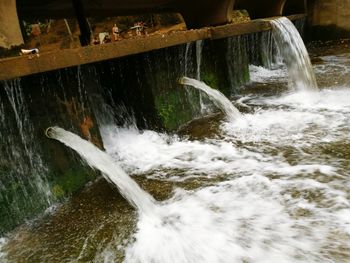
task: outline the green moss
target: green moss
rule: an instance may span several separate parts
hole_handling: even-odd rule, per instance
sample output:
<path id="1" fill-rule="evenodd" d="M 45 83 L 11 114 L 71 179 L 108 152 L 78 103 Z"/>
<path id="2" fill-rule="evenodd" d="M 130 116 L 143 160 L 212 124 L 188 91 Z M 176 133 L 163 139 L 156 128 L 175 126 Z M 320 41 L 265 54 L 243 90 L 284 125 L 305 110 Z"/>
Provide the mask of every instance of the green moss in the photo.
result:
<path id="1" fill-rule="evenodd" d="M 0 235 L 5 233 L 24 221 L 26 219 L 28 219 L 44 210 L 48 204 L 46 198 L 38 192 L 38 190 L 31 180 L 34 176 L 29 175 L 23 178 L 15 176 L 13 172 L 7 172 L 1 171 L 0 175 L 1 179 L 0 190 Z"/>
<path id="2" fill-rule="evenodd" d="M 245 66 L 244 64 L 243 66 L 242 79 L 242 83 L 248 83 L 250 81 L 250 77 L 249 68 L 248 61 Z"/>
<path id="3" fill-rule="evenodd" d="M 72 168 L 65 171 L 63 175 L 60 175 L 54 176 L 54 180 L 51 184 L 52 186 L 51 190 L 55 198 L 60 199 L 64 197 L 68 196 L 80 189 L 88 182 L 95 178 L 96 178 L 95 174 L 91 172 L 89 172 L 85 169 L 81 167 L 75 167 L 77 168 Z"/>
<path id="4" fill-rule="evenodd" d="M 166 92 L 168 93 L 161 94 L 155 97 L 155 105 L 158 113 L 163 123 L 164 127 L 168 130 L 175 130 L 181 125 L 187 122 L 193 118 L 193 114 L 191 111 L 189 103 L 185 98 L 185 96 L 182 96 L 181 91 L 171 90 Z M 181 86 L 179 89 L 183 89 Z"/>
<path id="5" fill-rule="evenodd" d="M 158 99 L 158 104 L 159 114 L 161 117 L 163 121 L 168 127 L 173 125 L 171 124 L 173 121 L 172 115 L 174 114 L 174 106 L 169 104 L 164 103 L 164 99 L 163 98 L 159 104 L 159 100 Z"/>
<path id="6" fill-rule="evenodd" d="M 63 198 L 65 193 L 63 189 L 60 187 L 62 186 L 60 186 L 56 184 L 56 185 L 53 186 L 51 192 L 52 190 L 52 194 L 56 197 L 55 198 L 59 199 Z"/>
<path id="7" fill-rule="evenodd" d="M 156 108 L 165 128 L 170 130 L 174 129 L 177 125 L 177 120 L 175 114 L 175 105 L 176 101 L 175 96 L 172 96 L 160 95 L 155 98 L 155 104 Z"/>
<path id="8" fill-rule="evenodd" d="M 208 85 L 213 88 L 215 88 L 219 86 L 219 80 L 217 75 L 212 71 L 207 70 L 202 73 L 202 78 L 203 82 L 204 82 Z"/>

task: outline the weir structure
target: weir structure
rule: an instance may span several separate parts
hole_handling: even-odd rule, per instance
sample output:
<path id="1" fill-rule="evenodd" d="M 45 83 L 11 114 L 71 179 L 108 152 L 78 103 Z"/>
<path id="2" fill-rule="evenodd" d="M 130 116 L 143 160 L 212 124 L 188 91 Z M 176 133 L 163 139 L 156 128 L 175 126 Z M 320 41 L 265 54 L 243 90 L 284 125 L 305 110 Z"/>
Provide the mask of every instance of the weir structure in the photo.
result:
<path id="1" fill-rule="evenodd" d="M 268 19 L 257 19 L 249 22 L 237 24 L 230 24 L 214 27 L 207 27 L 200 29 L 174 32 L 170 34 L 162 34 L 150 36 L 146 38 L 132 39 L 128 39 L 106 45 L 88 46 L 79 48 L 53 51 L 54 52 L 41 53 L 39 58 L 35 58 L 30 60 L 26 57 L 17 57 L 0 60 L 0 80 L 10 79 L 42 72 L 86 64 L 136 54 L 183 44 L 199 40 L 211 39 L 212 40 L 271 30 L 271 26 Z M 299 15 L 294 15 L 288 16 L 292 20 L 297 20 L 305 17 L 304 13 Z"/>
<path id="2" fill-rule="evenodd" d="M 86 17 L 101 16 L 132 15 L 145 13 L 168 12 L 176 12 L 181 14 L 184 18 L 188 28 L 197 28 L 205 26 L 212 26 L 225 24 L 231 22 L 233 9 L 246 9 L 253 18 L 259 18 L 271 16 L 280 16 L 286 13 L 305 13 L 305 0 L 269 0 L 265 1 L 249 0 L 220 0 L 216 1 L 208 0 L 195 0 L 191 1 L 179 0 L 102 0 L 98 1 L 90 0 L 71 0 L 53 1 L 37 0 L 29 2 L 24 0 L 17 0 L 17 5 L 21 18 L 49 18 L 59 18 L 76 17 L 81 18 Z"/>
<path id="3" fill-rule="evenodd" d="M 157 0 L 150 1 L 140 0 L 121 1 L 115 0 L 91 1 L 85 0 L 43 1 L 5 0 L 0 3 L 0 22 L 6 27 L 0 27 L 0 46 L 5 48 L 21 44 L 20 21 L 26 17 L 43 18 L 78 17 L 81 34 L 81 44 L 86 43 L 89 33 L 85 19 L 90 15 L 119 15 L 149 12 L 178 12 L 182 14 L 188 27 L 193 29 L 115 42 L 104 45 L 88 46 L 45 53 L 31 59 L 24 56 L 0 60 L 0 157 L 0 234 L 6 232 L 42 211 L 51 204 L 68 196 L 96 177 L 96 173 L 88 169 L 65 147 L 44 138 L 43 132 L 47 127 L 57 125 L 76 133 L 103 149 L 99 128 L 106 115 L 102 108 L 104 100 L 111 107 L 118 107 L 118 116 L 113 116 L 115 122 L 123 124 L 125 112 L 134 114 L 136 124 L 139 128 L 173 131 L 185 123 L 200 116 L 198 93 L 189 93 L 175 81 L 181 76 L 196 77 L 199 69 L 203 81 L 228 96 L 238 91 L 240 85 L 249 81 L 249 64 L 266 65 L 272 49 L 269 18 L 259 13 L 261 8 L 259 1 L 224 0 L 216 1 L 195 1 L 190 4 L 183 1 Z M 298 7 L 305 8 L 304 1 L 288 0 L 266 1 L 267 16 L 279 16 L 285 13 L 294 14 L 292 2 Z M 246 23 L 230 24 L 232 11 L 238 8 L 250 10 L 252 20 Z M 303 14 L 288 16 L 293 20 L 304 18 L 305 9 L 294 9 Z M 202 39 L 200 51 L 193 43 Z"/>
<path id="4" fill-rule="evenodd" d="M 0 47 L 9 48 L 23 44 L 22 32 L 24 31 L 21 21 L 26 19 L 77 18 L 80 30 L 80 41 L 82 46 L 86 46 L 90 43 L 91 35 L 87 17 L 101 17 L 163 12 L 178 12 L 183 16 L 188 29 L 196 29 L 198 30 L 181 31 L 171 35 L 164 35 L 129 41 L 125 41 L 106 46 L 79 48 L 64 51 L 60 50 L 42 55 L 39 59 L 30 61 L 17 58 L 0 60 L 0 80 L 7 79 L 63 68 L 110 59 L 186 43 L 193 41 L 207 39 L 216 39 L 257 32 L 271 29 L 269 23 L 265 21 L 253 20 L 247 23 L 237 24 L 231 24 L 234 9 L 246 9 L 252 19 L 255 19 L 295 14 L 306 14 L 306 2 L 302 0 L 270 0 L 262 2 L 255 0 L 227 0 L 213 1 L 207 0 L 203 1 L 165 0 L 102 0 L 97 2 L 90 0 L 73 0 L 53 1 L 37 0 L 28 2 L 24 0 L 5 0 L 0 3 Z"/>

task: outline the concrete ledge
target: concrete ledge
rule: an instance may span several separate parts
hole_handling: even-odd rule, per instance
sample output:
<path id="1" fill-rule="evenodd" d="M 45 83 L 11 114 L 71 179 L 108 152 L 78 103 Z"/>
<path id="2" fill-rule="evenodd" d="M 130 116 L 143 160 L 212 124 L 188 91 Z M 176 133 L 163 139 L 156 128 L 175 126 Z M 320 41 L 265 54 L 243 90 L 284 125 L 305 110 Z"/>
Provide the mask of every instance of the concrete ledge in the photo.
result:
<path id="1" fill-rule="evenodd" d="M 246 23 L 234 24 L 228 24 L 223 26 L 202 28 L 202 29 L 182 31 L 177 31 L 166 34 L 153 35 L 145 37 L 135 38 L 102 45 L 88 46 L 75 49 L 68 49 L 45 53 L 41 53 L 39 57 L 34 57 L 31 59 L 27 56 L 4 59 L 0 60 L 0 80 L 12 79 L 18 77 L 75 66 L 112 59 L 125 56 L 136 54 L 192 42 L 197 40 L 212 39 L 217 39 L 246 34 L 270 30 L 271 28 L 269 21 L 274 18 L 266 18 L 268 19 L 254 20 Z M 300 19 L 306 16 L 303 14 L 288 17 L 292 20 Z"/>
<path id="2" fill-rule="evenodd" d="M 216 28 L 210 28 L 211 34 L 211 38 L 214 39 L 226 38 L 227 37 L 236 36 L 253 33 L 265 31 L 272 29 L 268 20 L 264 20 L 260 19 L 258 20 L 253 20 L 249 22 L 237 24 L 233 24 L 215 27 Z"/>

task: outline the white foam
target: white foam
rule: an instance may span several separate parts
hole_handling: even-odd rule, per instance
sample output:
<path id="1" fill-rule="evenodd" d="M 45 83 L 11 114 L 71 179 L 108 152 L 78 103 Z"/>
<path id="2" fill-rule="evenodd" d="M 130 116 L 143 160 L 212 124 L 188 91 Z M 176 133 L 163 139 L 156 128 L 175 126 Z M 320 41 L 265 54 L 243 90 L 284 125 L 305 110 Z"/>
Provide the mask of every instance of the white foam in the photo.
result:
<path id="1" fill-rule="evenodd" d="M 301 172 L 308 173 L 312 173 L 316 171 L 326 171 L 333 174 L 334 170 L 331 166 L 314 164 L 310 165 L 303 164 L 291 166 L 282 156 L 270 156 L 242 148 L 236 147 L 233 142 L 229 141 L 212 139 L 201 142 L 197 141 L 182 140 L 175 136 L 169 136 L 150 131 L 139 132 L 133 129 L 119 129 L 114 126 L 105 126 L 102 130 L 103 137 L 105 138 L 105 145 L 107 152 L 123 165 L 121 166 L 130 173 L 137 174 L 147 174 L 148 177 L 161 179 L 181 181 L 195 176 L 206 177 L 211 177 L 219 175 L 238 176 L 259 172 L 264 173 L 276 173 L 286 175 L 293 175 Z M 174 170 L 181 171 L 180 175 L 174 176 Z"/>
<path id="2" fill-rule="evenodd" d="M 324 74 L 330 74 L 328 73 L 335 74 L 345 75 L 348 74 L 350 71 L 350 67 L 346 65 L 339 64 L 333 63 L 326 63 L 328 64 L 323 64 L 315 65 L 314 67 L 315 73 L 319 75 Z"/>
<path id="3" fill-rule="evenodd" d="M 327 65 L 335 63 L 339 65 L 340 64 L 344 64 L 348 62 L 350 62 L 350 53 L 343 53 L 345 54 L 337 55 L 333 55 L 323 56 L 319 57 L 324 61 L 327 62 Z"/>
<path id="4" fill-rule="evenodd" d="M 333 141 L 348 137 L 344 131 L 349 130 L 350 116 L 350 88 L 336 88 L 334 89 L 328 89 L 317 92 L 307 92 L 303 91 L 268 97 L 252 99 L 250 103 L 263 106 L 265 107 L 251 114 L 246 114 L 244 119 L 241 119 L 235 123 L 226 123 L 222 126 L 225 133 L 240 139 L 245 142 L 254 141 L 265 141 L 276 142 L 281 145 L 291 145 L 295 143 L 299 145 L 317 144 L 321 141 Z"/>
<path id="5" fill-rule="evenodd" d="M 6 263 L 7 262 L 6 253 L 7 252 L 3 251 L 3 247 L 6 245 L 7 241 L 7 239 L 2 237 L 2 239 L 0 236 L 0 262 Z"/>
<path id="6" fill-rule="evenodd" d="M 261 82 L 266 83 L 280 81 L 286 81 L 287 76 L 287 72 L 286 68 L 283 67 L 275 69 L 268 69 L 261 66 L 249 65 L 250 76 L 250 80 L 253 82 Z"/>
<path id="7" fill-rule="evenodd" d="M 253 114 L 246 114 L 244 119 L 242 119 L 234 123 L 225 123 L 221 126 L 227 136 L 229 135 L 243 142 L 252 142 L 267 141 L 271 143 L 277 143 L 280 145 L 287 145 L 295 141 L 299 141 L 301 143 L 307 143 L 307 141 L 300 141 L 308 135 L 305 131 L 312 125 L 317 125 L 321 127 L 327 127 L 325 116 L 319 114 L 300 111 L 287 111 L 280 109 L 274 110 L 260 110 Z"/>
<path id="8" fill-rule="evenodd" d="M 206 139 L 202 141 L 192 141 L 178 137 L 149 131 L 141 132 L 134 128 L 118 128 L 114 126 L 103 126 L 102 133 L 107 151 L 131 173 L 144 174 L 149 177 L 176 181 L 198 176 L 203 177 L 225 176 L 227 181 L 193 191 L 177 190 L 174 196 L 157 207 L 154 217 L 140 216 L 133 242 L 126 248 L 126 262 L 303 262 L 334 262 L 335 254 L 341 255 L 340 263 L 350 259 L 350 204 L 347 192 L 349 173 L 341 168 L 340 160 L 335 157 L 313 155 L 304 150 L 324 142 L 348 141 L 349 119 L 350 92 L 347 87 L 317 92 L 301 92 L 254 99 L 247 98 L 244 104 L 261 104 L 261 108 L 234 122 L 222 122 L 220 139 Z M 286 147 L 298 155 L 292 164 L 278 152 Z M 248 146 L 237 146 L 238 141 Z"/>
<path id="9" fill-rule="evenodd" d="M 305 109 L 311 109 L 333 111 L 350 112 L 350 89 L 347 87 L 336 87 L 332 89 L 324 89 L 318 92 L 302 92 L 304 91 L 284 95 L 278 98 L 271 100 L 267 100 L 266 103 L 271 103 L 289 105 L 300 108 Z"/>
<path id="10" fill-rule="evenodd" d="M 174 263 L 191 262 L 313 262 L 329 262 L 330 251 L 325 250 L 323 246 L 329 246 L 332 240 L 328 237 L 337 231 L 343 231 L 343 224 L 349 223 L 349 218 L 342 217 L 343 221 L 333 221 L 332 213 L 322 213 L 317 209 L 317 205 L 309 202 L 302 198 L 290 200 L 288 195 L 283 194 L 285 186 L 260 175 L 252 175 L 243 177 L 192 192 L 178 191 L 173 198 L 163 203 L 158 212 L 159 221 L 148 217 L 141 217 L 138 223 L 138 229 L 135 235 L 135 242 L 128 247 L 126 253 L 126 262 L 170 262 Z M 298 217 L 294 214 L 300 208 L 310 211 L 310 216 L 306 218 Z M 346 240 L 338 240 L 343 246 L 350 247 Z"/>

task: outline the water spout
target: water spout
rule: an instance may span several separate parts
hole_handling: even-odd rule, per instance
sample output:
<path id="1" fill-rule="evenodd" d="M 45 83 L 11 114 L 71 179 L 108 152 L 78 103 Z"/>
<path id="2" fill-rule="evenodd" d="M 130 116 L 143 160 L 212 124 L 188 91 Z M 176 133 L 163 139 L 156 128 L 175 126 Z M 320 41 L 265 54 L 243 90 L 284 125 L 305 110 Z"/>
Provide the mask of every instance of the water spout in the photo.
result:
<path id="1" fill-rule="evenodd" d="M 46 137 L 51 138 L 49 139 L 54 139 L 54 129 L 53 127 L 49 127 L 45 130 L 44 134 L 45 132 Z"/>
<path id="2" fill-rule="evenodd" d="M 213 89 L 207 85 L 203 82 L 191 78 L 185 77 L 183 77 L 178 80 L 178 82 L 183 85 L 188 85 L 193 87 L 204 92 L 208 95 L 210 100 L 220 109 L 222 110 L 231 121 L 233 121 L 241 117 L 242 116 L 240 112 L 238 110 L 231 102 L 228 98 L 226 98 L 224 94 L 217 90 Z"/>
<path id="3" fill-rule="evenodd" d="M 185 83 L 184 78 L 186 77 L 181 77 L 177 79 L 177 83 L 181 85 L 185 85 Z"/>
<path id="4" fill-rule="evenodd" d="M 140 212 L 144 214 L 150 215 L 155 211 L 156 203 L 153 197 L 141 189 L 135 181 L 131 179 L 113 159 L 107 154 L 99 149 L 91 143 L 81 138 L 77 135 L 58 127 L 50 127 L 45 130 L 45 135 L 49 138 L 57 140 L 74 150 L 92 167 L 101 171 L 106 180 L 115 185 L 128 202 L 136 208 Z"/>
<path id="5" fill-rule="evenodd" d="M 273 35 L 278 47 L 279 51 L 283 58 L 288 70 L 290 79 L 292 86 L 299 90 L 318 90 L 316 79 L 313 70 L 311 62 L 307 51 L 303 41 L 298 31 L 293 24 L 287 17 L 281 17 L 270 21 L 273 29 Z"/>

